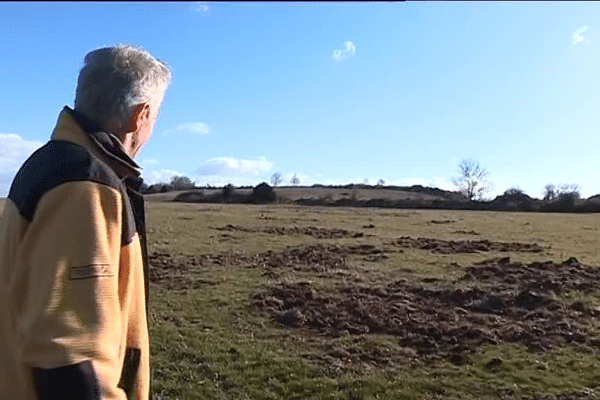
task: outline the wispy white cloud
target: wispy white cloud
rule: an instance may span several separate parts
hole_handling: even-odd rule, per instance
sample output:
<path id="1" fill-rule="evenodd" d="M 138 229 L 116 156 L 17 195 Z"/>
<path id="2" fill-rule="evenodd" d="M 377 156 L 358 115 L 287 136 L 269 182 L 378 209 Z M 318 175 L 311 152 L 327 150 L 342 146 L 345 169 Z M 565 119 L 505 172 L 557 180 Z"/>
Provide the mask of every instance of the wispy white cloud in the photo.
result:
<path id="1" fill-rule="evenodd" d="M 139 163 L 143 166 L 147 166 L 160 164 L 160 162 L 156 159 L 146 159 L 144 160 L 143 160 Z"/>
<path id="2" fill-rule="evenodd" d="M 27 140 L 16 134 L 8 133 L 0 133 L 0 172 L 7 172 L 6 170 L 10 169 L 12 170 L 16 168 L 38 148 L 44 143 L 40 142 Z"/>
<path id="3" fill-rule="evenodd" d="M 267 161 L 265 157 L 259 157 L 255 160 L 238 159 L 230 157 L 217 157 L 206 160 L 197 170 L 196 173 L 201 176 L 232 176 L 248 174 L 252 174 L 256 175 L 260 173 L 269 171 L 273 166 L 272 162 Z"/>
<path id="4" fill-rule="evenodd" d="M 196 2 L 196 6 L 195 11 L 200 12 L 205 12 L 209 11 L 209 3 L 205 2 Z"/>
<path id="5" fill-rule="evenodd" d="M 176 128 L 168 129 L 163 132 L 166 134 L 178 132 L 185 132 L 195 134 L 203 135 L 210 134 L 210 128 L 208 124 L 200 122 L 194 122 L 190 123 L 179 124 Z"/>
<path id="6" fill-rule="evenodd" d="M 194 178 L 197 187 L 202 187 L 209 185 L 215 187 L 221 187 L 230 184 L 234 185 L 235 187 L 246 186 L 255 186 L 263 182 L 270 184 L 270 176 L 257 176 L 239 176 L 235 177 L 217 176 L 204 176 L 200 177 L 196 176 Z"/>
<path id="7" fill-rule="evenodd" d="M 343 60 L 353 56 L 356 54 L 356 49 L 354 43 L 351 41 L 346 41 L 345 44 L 345 49 L 343 50 L 335 49 L 333 53 L 333 57 L 335 61 L 343 61 Z"/>
<path id="8" fill-rule="evenodd" d="M 172 177 L 177 176 L 183 176 L 186 174 L 182 174 L 174 170 L 166 169 L 159 169 L 161 170 L 145 171 L 142 173 L 142 177 L 145 183 L 149 185 L 160 183 L 169 183 Z"/>
<path id="9" fill-rule="evenodd" d="M 18 169 L 25 160 L 37 149 L 44 144 L 41 142 L 27 140 L 16 134 L 8 133 L 0 133 L 0 197 L 5 197 L 8 193 L 10 185 Z"/>
<path id="10" fill-rule="evenodd" d="M 587 41 L 588 39 L 587 33 L 589 32 L 590 28 L 586 25 L 576 30 L 573 35 L 572 38 L 573 45 L 576 45 L 583 42 Z"/>

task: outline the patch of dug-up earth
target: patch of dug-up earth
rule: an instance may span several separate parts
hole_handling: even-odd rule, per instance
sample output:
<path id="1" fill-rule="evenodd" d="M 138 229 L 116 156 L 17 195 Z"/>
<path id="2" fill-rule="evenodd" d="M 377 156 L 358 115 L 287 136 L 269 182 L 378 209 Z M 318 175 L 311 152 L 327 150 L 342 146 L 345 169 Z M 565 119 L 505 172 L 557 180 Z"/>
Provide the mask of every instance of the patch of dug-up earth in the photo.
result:
<path id="1" fill-rule="evenodd" d="M 541 394 L 536 394 L 531 397 L 526 397 L 525 400 L 594 400 L 599 398 L 593 390 L 583 390 L 583 391 L 571 393 L 563 394 L 556 396 L 547 395 Z M 510 398 L 506 397 L 507 400 Z M 511 399 L 515 397 L 510 397 Z"/>
<path id="2" fill-rule="evenodd" d="M 264 253 L 253 255 L 247 255 L 240 253 L 229 253 L 207 254 L 179 259 L 165 253 L 155 253 L 150 255 L 149 260 L 150 264 L 149 277 L 150 281 L 159 284 L 168 289 L 184 289 L 197 288 L 207 283 L 190 276 L 190 272 L 207 270 L 213 268 L 250 268 L 261 267 L 266 269 L 265 275 L 271 278 L 277 278 L 279 270 L 289 270 L 306 272 L 323 273 L 340 270 L 349 270 L 347 258 L 351 256 L 359 256 L 368 261 L 377 261 L 388 257 L 383 249 L 373 245 L 333 245 L 315 244 L 286 249 L 281 252 L 268 251 Z"/>
<path id="3" fill-rule="evenodd" d="M 600 348 L 600 341 L 591 337 L 593 326 L 600 316 L 599 310 L 580 300 L 569 304 L 556 297 L 565 290 L 593 290 L 593 283 L 600 280 L 600 270 L 583 265 L 573 258 L 559 264 L 553 262 L 525 264 L 513 263 L 505 258 L 491 260 L 469 267 L 463 279 L 480 284 L 464 289 L 430 287 L 410 285 L 406 280 L 400 280 L 383 287 L 369 288 L 348 285 L 335 290 L 319 290 L 307 284 L 289 284 L 276 286 L 251 297 L 251 305 L 255 310 L 269 314 L 280 323 L 289 327 L 308 328 L 312 333 L 335 337 L 347 334 L 385 334 L 397 336 L 401 345 L 415 350 L 415 357 L 444 357 L 457 364 L 468 362 L 469 354 L 482 344 L 521 343 L 533 350 L 546 350 L 557 344 L 569 343 L 576 346 Z"/>
<path id="4" fill-rule="evenodd" d="M 315 237 L 320 239 L 360 238 L 364 236 L 364 233 L 335 228 L 310 227 L 286 226 L 274 226 L 259 228 L 252 228 L 229 224 L 223 227 L 213 228 L 220 231 L 237 231 L 255 233 L 262 233 L 280 235 L 306 235 Z"/>
<path id="5" fill-rule="evenodd" d="M 407 248 L 413 248 L 425 250 L 429 250 L 433 253 L 440 254 L 472 253 L 492 251 L 507 252 L 513 251 L 516 252 L 529 252 L 536 253 L 541 252 L 545 249 L 537 244 L 522 243 L 514 242 L 509 243 L 503 242 L 495 242 L 487 240 L 444 240 L 432 238 L 415 238 L 404 236 L 394 240 L 390 244 L 398 247 Z"/>

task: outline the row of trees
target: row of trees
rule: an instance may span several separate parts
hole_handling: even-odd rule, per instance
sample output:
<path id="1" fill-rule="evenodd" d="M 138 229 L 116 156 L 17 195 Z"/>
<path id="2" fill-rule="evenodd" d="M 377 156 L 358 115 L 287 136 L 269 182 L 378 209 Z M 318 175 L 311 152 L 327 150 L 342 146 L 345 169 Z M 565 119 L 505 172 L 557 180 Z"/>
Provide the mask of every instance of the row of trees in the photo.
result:
<path id="1" fill-rule="evenodd" d="M 271 184 L 276 187 L 277 186 L 281 184 L 283 180 L 282 175 L 280 172 L 275 172 L 271 177 Z M 294 176 L 290 179 L 290 183 L 295 186 L 299 185 L 300 184 L 300 180 L 297 175 L 298 174 L 294 174 Z M 386 182 L 382 179 L 377 180 L 377 186 L 382 187 L 385 183 Z M 363 184 L 368 185 L 368 178 L 364 180 Z"/>
<path id="2" fill-rule="evenodd" d="M 459 192 L 471 200 L 475 200 L 482 201 L 491 189 L 491 183 L 488 178 L 490 172 L 485 168 L 476 160 L 465 158 L 458 164 L 458 177 L 452 179 L 454 184 Z M 573 202 L 580 199 L 580 187 L 576 184 L 547 184 L 544 189 L 543 196 L 543 200 L 548 201 L 568 201 Z M 173 190 L 188 190 L 196 188 L 195 182 L 186 176 L 173 176 L 169 183 L 160 183 L 150 186 L 143 187 L 143 191 L 149 193 L 165 192 Z M 271 183 L 273 187 L 279 186 L 283 181 L 281 172 L 275 172 L 271 177 Z M 524 194 L 519 188 L 509 188 L 503 195 L 509 195 Z M 292 185 L 296 186 L 300 184 L 300 180 L 296 174 L 289 180 Z M 386 182 L 382 179 L 378 179 L 377 186 L 382 187 Z M 364 184 L 368 184 L 368 180 L 365 180 Z"/>
<path id="3" fill-rule="evenodd" d="M 470 159 L 463 159 L 458 166 L 459 177 L 453 179 L 453 184 L 457 187 L 458 191 L 471 200 L 483 200 L 485 196 L 491 189 L 491 183 L 488 179 L 489 173 L 486 168 L 482 167 L 478 161 Z M 543 196 L 543 200 L 548 201 L 575 202 L 580 199 L 580 186 L 576 184 L 547 184 L 544 189 Z M 524 195 L 523 191 L 517 188 L 511 188 L 504 192 L 504 195 Z"/>

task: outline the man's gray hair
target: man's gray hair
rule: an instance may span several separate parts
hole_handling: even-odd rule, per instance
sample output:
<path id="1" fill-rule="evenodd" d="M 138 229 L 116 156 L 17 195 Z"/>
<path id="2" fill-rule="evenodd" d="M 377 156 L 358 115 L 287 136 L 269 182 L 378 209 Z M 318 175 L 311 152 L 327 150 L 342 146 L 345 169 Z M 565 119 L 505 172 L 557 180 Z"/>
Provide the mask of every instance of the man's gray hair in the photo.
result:
<path id="1" fill-rule="evenodd" d="M 84 65 L 80 71 L 76 91 L 74 109 L 101 125 L 102 129 L 111 132 L 125 128 L 130 119 L 136 106 L 143 103 L 150 103 L 156 113 L 171 79 L 172 74 L 168 65 L 140 47 L 128 45 L 118 45 L 110 47 L 100 48 L 88 53 L 84 59 Z"/>

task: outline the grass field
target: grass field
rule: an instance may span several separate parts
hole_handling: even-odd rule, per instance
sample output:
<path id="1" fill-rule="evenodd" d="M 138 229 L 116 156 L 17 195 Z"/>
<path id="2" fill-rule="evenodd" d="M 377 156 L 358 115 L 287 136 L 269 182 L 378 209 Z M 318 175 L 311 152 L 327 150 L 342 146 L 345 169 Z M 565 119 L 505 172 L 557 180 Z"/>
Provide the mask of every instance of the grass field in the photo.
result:
<path id="1" fill-rule="evenodd" d="M 181 204 L 153 202 L 148 204 L 148 247 L 153 255 L 150 312 L 153 391 L 159 399 L 553 399 L 593 399 L 600 390 L 598 320 L 600 297 L 593 285 L 593 273 L 575 276 L 575 264 L 561 263 L 573 256 L 583 265 L 599 266 L 600 218 L 596 215 L 322 208 L 268 206 Z M 516 283 L 462 280 L 469 265 L 508 255 L 511 264 L 493 264 L 535 272 L 530 263 L 552 261 L 556 271 L 572 274 L 557 278 L 539 277 L 561 287 L 538 297 L 554 307 L 507 311 L 498 309 L 488 314 L 469 303 L 442 306 L 437 314 L 433 300 L 441 293 L 475 293 L 473 287 L 483 287 L 491 299 L 495 289 L 507 300 L 523 278 L 535 282 L 536 276 L 519 275 Z M 470 253 L 451 252 L 442 254 L 419 248 L 401 247 L 393 241 L 402 237 L 537 244 L 543 248 L 539 252 L 489 250 Z M 456 341 L 449 332 L 471 340 L 446 351 L 446 341 Z M 537 321 L 530 331 L 511 336 L 501 332 L 525 328 L 527 321 Z M 440 326 L 448 326 L 441 340 L 434 331 L 438 320 Z M 526 335 L 542 340 L 527 344 Z M 478 335 L 501 339 L 478 341 Z M 423 320 L 423 331 L 411 318 Z M 573 286 L 560 286 L 573 277 Z M 393 308 L 402 301 L 406 309 Z"/>

